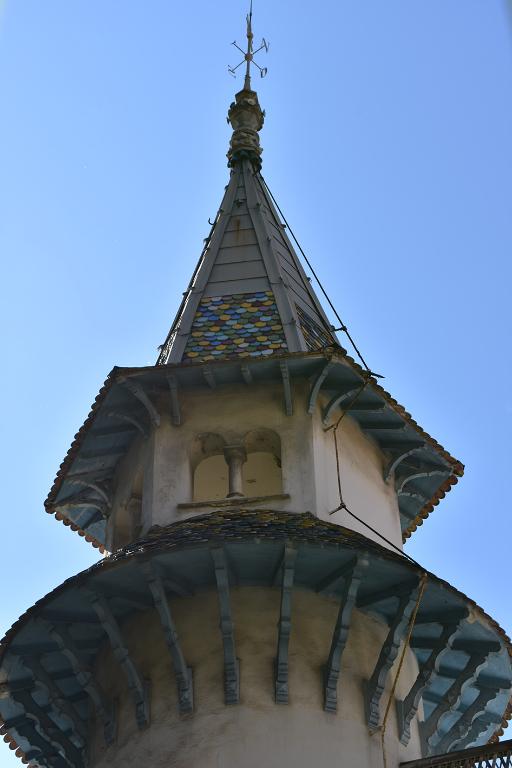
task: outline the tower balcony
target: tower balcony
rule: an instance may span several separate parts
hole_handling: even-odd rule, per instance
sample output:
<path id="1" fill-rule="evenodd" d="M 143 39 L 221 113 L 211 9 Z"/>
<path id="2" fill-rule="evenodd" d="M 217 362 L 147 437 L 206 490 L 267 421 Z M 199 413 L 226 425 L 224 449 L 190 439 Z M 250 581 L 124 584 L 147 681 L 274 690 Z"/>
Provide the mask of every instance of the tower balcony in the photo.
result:
<path id="1" fill-rule="evenodd" d="M 512 768 L 512 739 L 500 742 L 488 744 L 478 747 L 455 751 L 447 754 L 402 763 L 400 768 Z"/>

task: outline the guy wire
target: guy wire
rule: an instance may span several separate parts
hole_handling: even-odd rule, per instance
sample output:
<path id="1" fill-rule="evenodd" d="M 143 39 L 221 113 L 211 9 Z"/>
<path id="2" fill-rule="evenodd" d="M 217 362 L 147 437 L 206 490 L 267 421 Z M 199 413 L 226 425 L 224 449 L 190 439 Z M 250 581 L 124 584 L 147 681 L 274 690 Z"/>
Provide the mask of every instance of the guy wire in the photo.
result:
<path id="1" fill-rule="evenodd" d="M 419 591 L 415 606 L 409 622 L 407 635 L 404 642 L 397 670 L 395 675 L 382 722 L 379 728 L 381 735 L 381 744 L 384 768 L 387 768 L 387 760 L 385 746 L 385 733 L 388 717 L 392 702 L 394 698 L 399 677 L 404 663 L 406 651 L 409 645 L 416 618 L 423 595 L 427 583 L 428 577 L 427 572 L 423 572 L 421 578 Z"/>
<path id="2" fill-rule="evenodd" d="M 345 333 L 355 351 L 364 367 L 368 371 L 370 370 L 366 362 L 351 335 L 346 325 L 345 325 L 328 295 L 321 281 L 296 237 L 278 203 L 274 197 L 263 176 L 259 174 L 267 191 L 294 241 L 298 248 L 324 296 L 337 319 L 340 325 L 339 330 Z"/>

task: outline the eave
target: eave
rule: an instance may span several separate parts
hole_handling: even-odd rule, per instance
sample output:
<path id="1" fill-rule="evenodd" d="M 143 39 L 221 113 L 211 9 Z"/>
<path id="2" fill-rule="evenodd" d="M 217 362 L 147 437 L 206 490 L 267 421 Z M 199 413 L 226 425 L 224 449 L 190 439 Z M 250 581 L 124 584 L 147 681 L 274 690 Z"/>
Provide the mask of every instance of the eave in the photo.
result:
<path id="1" fill-rule="evenodd" d="M 323 397 L 330 403 L 323 411 L 326 425 L 336 420 L 344 409 L 358 422 L 362 430 L 378 444 L 388 458 L 387 474 L 396 476 L 403 540 L 410 536 L 463 474 L 464 466 L 421 427 L 403 407 L 371 376 L 342 349 L 336 347 L 319 351 L 270 356 L 264 359 L 225 360 L 208 363 L 191 363 L 131 368 L 114 368 L 103 385 L 86 420 L 76 436 L 61 466 L 45 503 L 46 510 L 103 552 L 105 547 L 104 528 L 108 510 L 108 494 L 119 462 L 137 435 L 147 435 L 160 418 L 156 402 L 166 396 L 174 425 L 180 424 L 179 392 L 183 389 L 220 387 L 229 383 L 247 383 L 278 379 L 283 385 L 283 407 L 288 414 L 293 408 L 290 381 L 297 377 L 310 379 L 309 407 L 311 413 Z M 364 383 L 364 388 L 355 399 L 353 393 L 361 388 Z M 81 483 L 83 490 L 77 494 L 76 489 Z"/>
<path id="2" fill-rule="evenodd" d="M 283 551 L 292 546 L 298 553 L 294 587 L 341 599 L 347 566 L 362 554 L 368 561 L 355 606 L 391 626 L 396 609 L 396 601 L 421 575 L 424 569 L 361 535 L 343 527 L 318 520 L 310 514 L 286 513 L 269 510 L 242 510 L 220 511 L 149 531 L 146 536 L 63 583 L 22 615 L 6 634 L 0 645 L 2 734 L 26 764 L 33 749 L 31 719 L 20 715 L 17 691 L 30 691 L 37 680 L 42 683 L 42 691 L 52 685 L 52 679 L 58 679 L 62 697 L 75 703 L 79 716 L 79 726 L 86 731 L 90 711 L 85 693 L 79 693 L 84 684 L 69 666 L 69 647 L 60 648 L 61 626 L 74 637 L 72 645 L 90 666 L 108 636 L 92 606 L 96 597 L 104 601 L 120 629 L 132 613 L 155 608 L 145 575 L 149 564 L 155 563 L 170 596 L 189 596 L 216 587 L 211 560 L 212 545 L 225 552 L 239 586 L 275 586 L 275 570 L 285 562 Z M 454 622 L 454 615 L 461 616 L 455 638 L 439 646 L 437 670 L 422 689 L 427 721 L 437 703 L 445 703 L 448 720 L 436 736 L 439 743 L 471 707 L 471 699 L 483 686 L 496 689 L 494 700 L 469 725 L 468 736 L 481 743 L 498 739 L 510 716 L 510 689 L 512 685 L 512 648 L 508 637 L 498 624 L 467 596 L 429 572 L 410 642 L 421 666 L 437 642 L 439 630 Z M 469 678 L 464 677 L 465 658 L 476 651 L 485 655 L 485 668 L 480 668 Z M 447 684 L 474 691 L 455 705 L 444 692 Z M 52 713 L 61 740 L 77 742 L 75 732 L 66 727 L 61 717 Z M 40 680 L 29 662 L 32 657 L 43 658 L 46 680 Z M 50 701 L 31 704 L 28 698 L 28 707 L 52 706 Z"/>

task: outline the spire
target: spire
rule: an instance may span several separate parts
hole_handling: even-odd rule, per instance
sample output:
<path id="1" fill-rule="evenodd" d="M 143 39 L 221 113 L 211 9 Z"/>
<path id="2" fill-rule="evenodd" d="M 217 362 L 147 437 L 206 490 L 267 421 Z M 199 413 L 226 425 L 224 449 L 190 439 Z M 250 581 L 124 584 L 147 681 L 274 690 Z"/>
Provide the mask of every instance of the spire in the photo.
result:
<path id="1" fill-rule="evenodd" d="M 237 93 L 228 113 L 228 120 L 233 129 L 228 155 L 231 176 L 211 231 L 171 329 L 159 355 L 158 364 L 206 362 L 222 359 L 239 359 L 316 350 L 338 345 L 330 324 L 290 241 L 261 174 L 261 150 L 258 133 L 265 119 L 256 92 L 251 89 L 251 66 L 256 66 L 262 78 L 267 72 L 253 59 L 257 52 L 269 48 L 264 38 L 258 50 L 253 50 L 252 3 L 247 19 L 247 44 L 245 52 L 235 41 L 233 45 L 244 55 L 243 61 L 228 70 L 235 76 L 237 70 L 245 64 L 244 88 Z"/>
<path id="2" fill-rule="evenodd" d="M 248 158 L 256 171 L 261 169 L 261 150 L 258 133 L 263 125 L 265 112 L 261 109 L 258 100 L 257 93 L 251 89 L 251 65 L 255 66 L 259 71 L 261 78 L 266 75 L 267 69 L 260 66 L 254 59 L 255 55 L 262 50 L 268 51 L 268 45 L 264 38 L 258 49 L 254 51 L 253 47 L 252 14 L 252 0 L 251 0 L 250 9 L 246 18 L 247 24 L 247 44 L 245 52 L 234 40 L 233 44 L 244 56 L 243 60 L 234 67 L 228 67 L 229 72 L 236 78 L 236 70 L 245 63 L 245 76 L 243 89 L 235 95 L 235 100 L 230 106 L 228 114 L 228 121 L 233 128 L 233 132 L 228 153 L 228 166 L 233 167 L 241 158 Z"/>

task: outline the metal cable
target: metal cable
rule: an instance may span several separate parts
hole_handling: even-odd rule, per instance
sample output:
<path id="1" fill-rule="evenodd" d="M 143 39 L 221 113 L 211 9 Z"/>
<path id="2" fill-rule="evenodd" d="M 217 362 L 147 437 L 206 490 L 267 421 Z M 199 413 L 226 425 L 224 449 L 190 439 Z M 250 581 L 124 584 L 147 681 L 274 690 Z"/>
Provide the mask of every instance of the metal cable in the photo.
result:
<path id="1" fill-rule="evenodd" d="M 410 642 L 416 618 L 423 595 L 428 579 L 428 574 L 424 571 L 421 577 L 420 588 L 415 606 L 409 622 L 408 630 L 402 650 L 396 674 L 394 678 L 384 715 L 383 720 L 379 728 L 381 735 L 381 744 L 383 759 L 383 767 L 387 768 L 387 760 L 385 746 L 385 733 L 388 717 L 395 694 L 398 681 L 403 665 L 405 659 L 405 655 Z"/>
<path id="2" fill-rule="evenodd" d="M 339 330 L 345 333 L 365 369 L 369 371 L 370 369 L 353 339 L 346 325 L 342 320 L 340 316 L 325 290 L 321 281 L 306 255 L 280 207 L 273 195 L 266 181 L 260 173 L 259 175 L 266 189 L 299 250 L 329 305 L 337 319 L 340 325 Z"/>
<path id="3" fill-rule="evenodd" d="M 371 373 L 369 370 L 364 381 L 348 405 L 343 411 L 336 423 L 325 429 L 325 431 L 333 431 L 336 462 L 337 480 L 339 499 L 339 505 L 328 514 L 332 515 L 339 511 L 344 510 L 352 517 L 365 527 L 372 532 L 417 567 L 422 568 L 419 563 L 388 539 L 381 533 L 355 514 L 348 507 L 343 499 L 341 477 L 339 451 L 337 435 L 337 430 L 345 416 L 360 396 L 369 382 Z"/>

